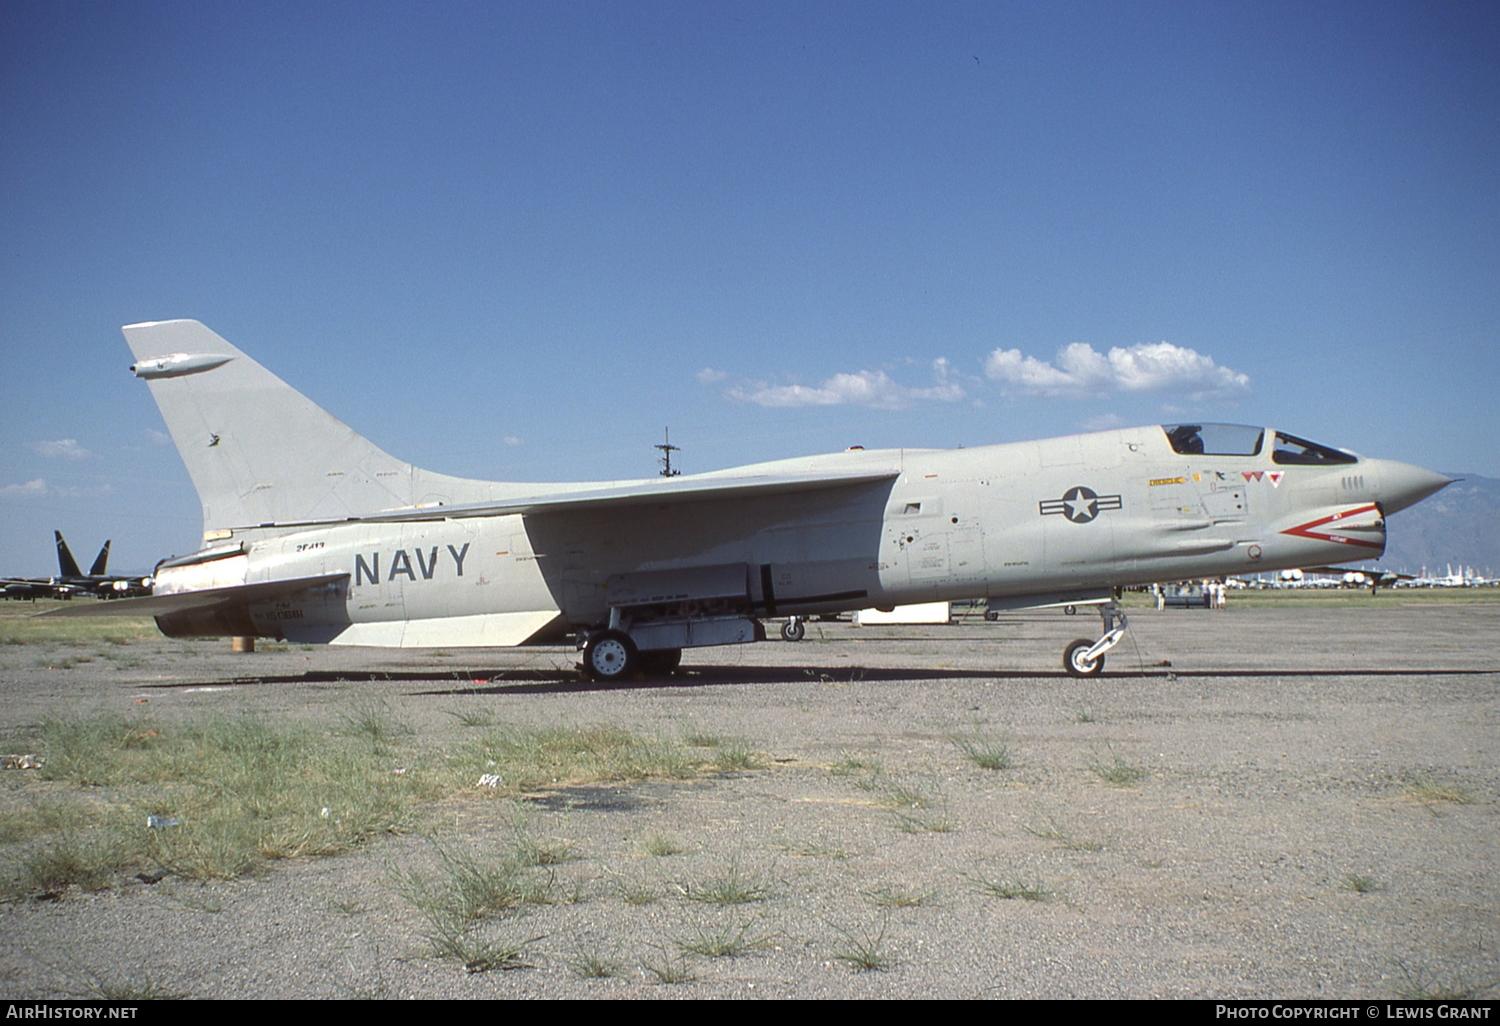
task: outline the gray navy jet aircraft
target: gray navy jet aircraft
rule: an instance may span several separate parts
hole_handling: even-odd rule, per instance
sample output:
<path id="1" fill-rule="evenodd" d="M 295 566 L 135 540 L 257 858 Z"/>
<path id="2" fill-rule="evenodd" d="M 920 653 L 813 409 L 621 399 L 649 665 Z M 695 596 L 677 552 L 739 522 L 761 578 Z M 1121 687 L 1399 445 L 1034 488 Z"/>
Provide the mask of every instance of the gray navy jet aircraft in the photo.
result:
<path id="1" fill-rule="evenodd" d="M 1062 664 L 1071 675 L 1097 675 L 1127 626 L 1116 599 L 1122 587 L 1372 558 L 1384 552 L 1387 517 L 1450 484 L 1446 477 L 1412 465 L 1364 457 L 1265 427 L 1207 423 L 1157 425 L 961 450 L 856 450 L 692 475 L 597 483 L 525 484 L 460 479 L 423 470 L 389 456 L 196 320 L 133 324 L 122 329 L 203 502 L 202 549 L 157 565 L 154 596 L 104 604 L 88 613 L 151 615 L 169 637 L 260 636 L 299 642 L 400 647 L 508 646 L 575 639 L 588 676 L 605 681 L 673 670 L 685 648 L 764 640 L 763 619 L 944 600 L 985 599 L 990 609 L 1094 604 L 1102 615 L 1101 635 L 1068 645 Z"/>

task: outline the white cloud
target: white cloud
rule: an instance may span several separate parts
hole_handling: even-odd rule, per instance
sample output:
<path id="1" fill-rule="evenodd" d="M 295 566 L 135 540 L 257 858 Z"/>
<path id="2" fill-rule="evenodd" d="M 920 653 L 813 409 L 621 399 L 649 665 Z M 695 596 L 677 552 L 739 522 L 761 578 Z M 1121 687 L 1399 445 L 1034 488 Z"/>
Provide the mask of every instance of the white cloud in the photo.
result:
<path id="1" fill-rule="evenodd" d="M 700 384 L 709 385 L 722 381 L 728 377 L 727 372 L 714 369 L 710 367 L 705 367 L 695 374 L 695 378 Z"/>
<path id="2" fill-rule="evenodd" d="M 736 386 L 727 393 L 731 399 L 771 407 L 789 407 L 855 405 L 887 409 L 898 409 L 924 402 L 956 402 L 966 398 L 965 388 L 953 380 L 947 359 L 939 358 L 932 363 L 935 382 L 934 386 L 913 388 L 899 384 L 882 371 L 864 371 L 835 374 L 816 387 L 797 385 L 771 385 L 757 382 Z"/>
<path id="3" fill-rule="evenodd" d="M 504 436 L 503 441 L 506 446 L 513 447 L 519 446 L 523 444 L 523 440 L 516 436 Z"/>
<path id="4" fill-rule="evenodd" d="M 40 497 L 48 494 L 48 487 L 43 479 L 39 478 L 23 484 L 11 484 L 0 488 L 0 496 L 7 497 Z"/>
<path id="5" fill-rule="evenodd" d="M 1085 343 L 1074 343 L 1059 350 L 1054 364 L 1023 355 L 1019 349 L 995 349 L 985 361 L 985 375 L 1001 384 L 1002 391 L 1012 394 L 1076 397 L 1117 392 L 1175 391 L 1197 398 L 1243 394 L 1250 392 L 1249 375 L 1216 364 L 1212 357 L 1166 342 L 1111 348 L 1106 356 Z"/>
<path id="6" fill-rule="evenodd" d="M 153 444 L 163 446 L 171 443 L 172 440 L 170 435 L 164 432 L 148 428 L 146 432 L 148 440 Z"/>
<path id="7" fill-rule="evenodd" d="M 24 483 L 7 485 L 0 488 L 0 498 L 66 498 L 99 497 L 111 494 L 113 490 L 112 485 L 105 483 L 89 486 L 60 486 L 47 483 L 42 477 Z"/>
<path id="8" fill-rule="evenodd" d="M 84 460 L 96 458 L 95 454 L 81 447 L 75 439 L 67 438 L 54 441 L 44 441 L 32 443 L 31 448 L 41 456 L 49 458 L 59 458 L 71 460 Z"/>

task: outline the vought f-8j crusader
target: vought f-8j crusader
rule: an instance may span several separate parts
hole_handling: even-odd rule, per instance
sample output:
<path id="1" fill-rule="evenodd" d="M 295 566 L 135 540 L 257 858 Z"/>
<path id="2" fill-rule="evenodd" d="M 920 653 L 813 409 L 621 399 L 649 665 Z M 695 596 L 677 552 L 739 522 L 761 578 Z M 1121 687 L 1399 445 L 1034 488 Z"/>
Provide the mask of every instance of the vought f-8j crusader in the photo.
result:
<path id="1" fill-rule="evenodd" d="M 1449 484 L 1444 476 L 1408 464 L 1367 458 L 1268 428 L 1208 423 L 1157 425 L 961 450 L 854 450 L 700 474 L 602 483 L 524 484 L 461 479 L 421 469 L 391 457 L 195 320 L 128 325 L 123 331 L 195 485 L 203 506 L 202 549 L 156 566 L 154 596 L 100 604 L 98 614 L 151 615 L 169 637 L 260 636 L 299 642 L 399 647 L 508 646 L 576 639 L 588 675 L 606 681 L 674 670 L 685 648 L 764 640 L 763 619 L 945 600 L 984 599 L 992 609 L 1090 604 L 1101 611 L 1102 636 L 1069 645 L 1063 663 L 1072 675 L 1096 675 L 1126 627 L 1116 597 L 1123 586 L 1375 558 L 1385 549 L 1386 517 Z"/>

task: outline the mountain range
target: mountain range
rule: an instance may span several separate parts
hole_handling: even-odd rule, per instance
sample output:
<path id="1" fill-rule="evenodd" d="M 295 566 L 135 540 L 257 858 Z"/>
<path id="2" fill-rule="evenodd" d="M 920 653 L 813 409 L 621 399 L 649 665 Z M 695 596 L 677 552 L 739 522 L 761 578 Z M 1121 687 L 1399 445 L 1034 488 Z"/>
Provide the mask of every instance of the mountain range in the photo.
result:
<path id="1" fill-rule="evenodd" d="M 1443 574 L 1448 565 L 1471 567 L 1476 574 L 1493 577 L 1500 573 L 1500 480 L 1473 474 L 1445 472 L 1446 476 L 1459 480 L 1415 506 L 1392 515 L 1388 523 L 1388 541 L 1385 556 L 1377 562 L 1381 568 L 1416 574 L 1425 566 L 1430 573 Z"/>

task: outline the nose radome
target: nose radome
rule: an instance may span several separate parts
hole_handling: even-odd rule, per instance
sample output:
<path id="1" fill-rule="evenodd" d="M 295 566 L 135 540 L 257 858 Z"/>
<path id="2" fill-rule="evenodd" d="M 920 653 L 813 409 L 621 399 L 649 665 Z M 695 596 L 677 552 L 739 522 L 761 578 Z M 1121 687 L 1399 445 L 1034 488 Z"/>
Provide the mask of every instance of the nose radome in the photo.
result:
<path id="1" fill-rule="evenodd" d="M 1380 484 L 1378 491 L 1380 504 L 1387 514 L 1412 506 L 1452 483 L 1453 479 L 1421 467 L 1396 461 L 1372 460 L 1379 470 Z"/>

